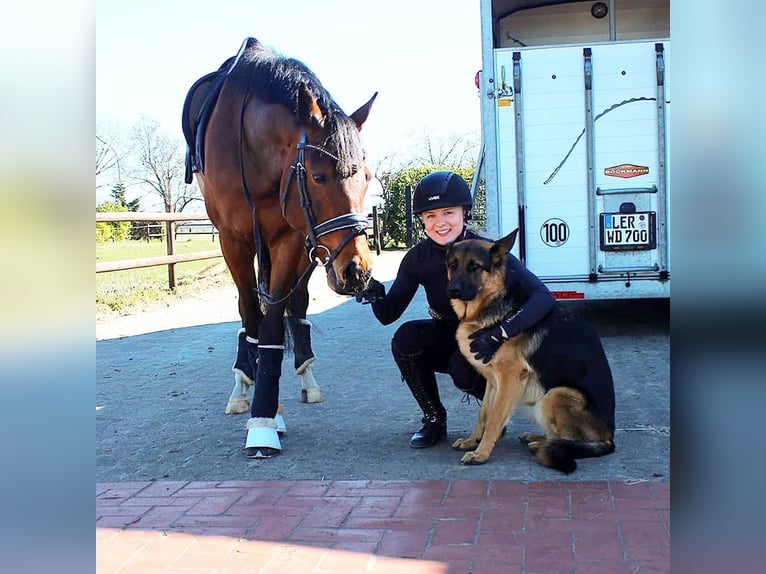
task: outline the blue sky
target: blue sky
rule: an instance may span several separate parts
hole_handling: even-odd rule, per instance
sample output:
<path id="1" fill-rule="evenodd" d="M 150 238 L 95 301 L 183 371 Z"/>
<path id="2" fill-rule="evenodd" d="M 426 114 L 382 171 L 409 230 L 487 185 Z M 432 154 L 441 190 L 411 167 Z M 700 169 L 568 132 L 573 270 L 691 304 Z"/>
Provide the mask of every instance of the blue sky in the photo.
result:
<path id="1" fill-rule="evenodd" d="M 235 54 L 244 38 L 250 36 L 308 65 L 347 113 L 351 113 L 378 91 L 378 96 L 362 136 L 372 162 L 406 146 L 426 130 L 442 135 L 480 131 L 479 101 L 473 78 L 481 66 L 479 0 L 388 0 L 376 2 L 365 0 L 236 0 L 168 2 L 153 0 L 96 0 L 96 119 L 116 122 L 127 129 L 142 115 L 160 121 L 165 132 L 181 139 L 180 120 L 182 104 L 188 88 L 200 76 L 215 69 L 228 57 Z"/>

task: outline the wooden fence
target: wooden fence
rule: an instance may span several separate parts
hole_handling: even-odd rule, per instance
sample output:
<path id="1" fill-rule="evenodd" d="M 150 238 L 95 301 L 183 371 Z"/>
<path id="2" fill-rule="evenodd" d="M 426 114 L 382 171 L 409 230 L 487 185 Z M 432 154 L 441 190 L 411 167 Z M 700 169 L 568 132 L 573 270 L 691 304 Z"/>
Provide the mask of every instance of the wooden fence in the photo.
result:
<path id="1" fill-rule="evenodd" d="M 129 260 L 96 263 L 96 273 L 117 271 L 164 265 L 168 265 L 168 283 L 170 289 L 175 289 L 176 283 L 175 264 L 177 263 L 223 257 L 220 249 L 193 253 L 179 254 L 175 252 L 175 228 L 178 222 L 199 221 L 209 221 L 208 215 L 204 213 L 126 212 L 97 212 L 95 222 L 135 221 L 164 221 L 166 226 L 165 235 L 167 242 L 167 255 Z"/>
<path id="2" fill-rule="evenodd" d="M 139 221 L 164 221 L 166 226 L 165 233 L 167 240 L 167 255 L 137 259 L 96 263 L 96 273 L 101 273 L 164 265 L 168 265 L 168 283 L 171 290 L 176 288 L 175 264 L 178 263 L 222 257 L 221 249 L 182 254 L 175 253 L 176 226 L 180 222 L 201 221 L 209 223 L 214 235 L 216 231 L 206 214 L 202 213 L 130 212 L 96 212 L 96 222 Z M 372 228 L 372 238 L 376 252 L 380 255 L 380 232 L 378 212 L 375 206 L 368 225 Z M 207 233 L 212 232 L 207 228 Z"/>

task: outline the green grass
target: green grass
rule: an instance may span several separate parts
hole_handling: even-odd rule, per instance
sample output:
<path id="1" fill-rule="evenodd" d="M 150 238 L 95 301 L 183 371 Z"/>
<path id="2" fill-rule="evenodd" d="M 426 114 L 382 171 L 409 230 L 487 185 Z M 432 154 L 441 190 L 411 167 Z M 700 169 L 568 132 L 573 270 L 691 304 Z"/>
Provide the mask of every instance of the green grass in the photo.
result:
<path id="1" fill-rule="evenodd" d="M 168 304 L 181 298 L 191 296 L 203 290 L 231 284 L 231 280 L 222 258 L 216 258 L 175 264 L 176 291 L 169 290 L 168 265 L 163 265 L 138 269 L 100 273 L 96 274 L 96 297 L 97 315 L 113 313 L 127 314 L 142 307 L 158 304 Z M 96 243 L 96 262 L 102 262 L 162 256 L 167 254 L 167 247 L 164 241 L 154 239 L 150 241 L 129 241 Z M 196 235 L 178 238 L 175 243 L 175 251 L 179 254 L 215 250 L 220 248 L 217 236 L 213 242 L 209 235 Z"/>

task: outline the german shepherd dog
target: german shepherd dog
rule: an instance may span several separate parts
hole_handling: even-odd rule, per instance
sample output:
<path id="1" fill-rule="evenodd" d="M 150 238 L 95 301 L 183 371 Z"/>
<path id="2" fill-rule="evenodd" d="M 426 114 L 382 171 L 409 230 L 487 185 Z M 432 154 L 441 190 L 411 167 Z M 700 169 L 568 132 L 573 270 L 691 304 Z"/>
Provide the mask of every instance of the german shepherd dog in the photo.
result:
<path id="1" fill-rule="evenodd" d="M 460 351 L 488 382 L 476 425 L 469 436 L 454 441 L 453 448 L 467 452 L 460 461 L 465 464 L 483 464 L 488 460 L 509 418 L 518 404 L 523 404 L 530 416 L 543 429 L 544 434 L 523 433 L 519 438 L 542 465 L 569 474 L 577 468 L 576 459 L 606 455 L 614 451 L 614 392 L 611 371 L 598 335 L 585 321 L 556 305 L 546 317 L 532 328 L 503 342 L 488 364 L 471 355 L 469 336 L 476 331 L 496 324 L 513 315 L 527 298 L 529 288 L 505 274 L 514 273 L 506 264 L 508 255 L 515 242 L 518 229 L 498 241 L 466 240 L 453 244 L 447 251 L 448 295 L 460 321 L 456 336 Z M 507 284 L 515 285 L 509 291 Z"/>

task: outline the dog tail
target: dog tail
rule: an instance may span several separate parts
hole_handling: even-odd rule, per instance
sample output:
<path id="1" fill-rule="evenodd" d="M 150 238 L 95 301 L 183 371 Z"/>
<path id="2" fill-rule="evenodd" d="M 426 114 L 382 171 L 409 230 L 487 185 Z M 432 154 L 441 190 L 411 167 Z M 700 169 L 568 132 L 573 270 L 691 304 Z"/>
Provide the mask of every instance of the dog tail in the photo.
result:
<path id="1" fill-rule="evenodd" d="M 576 459 L 602 456 L 614 452 L 615 446 L 613 439 L 598 441 L 576 441 L 564 439 L 548 439 L 542 448 L 537 449 L 536 455 L 540 463 L 545 466 L 569 474 L 575 471 L 577 467 Z"/>

